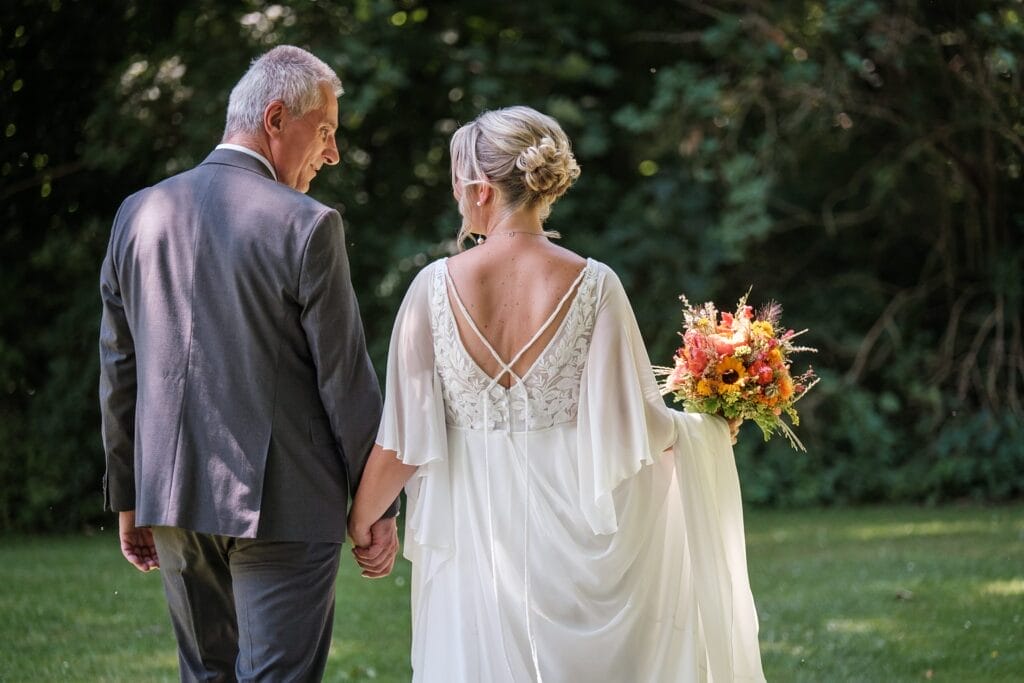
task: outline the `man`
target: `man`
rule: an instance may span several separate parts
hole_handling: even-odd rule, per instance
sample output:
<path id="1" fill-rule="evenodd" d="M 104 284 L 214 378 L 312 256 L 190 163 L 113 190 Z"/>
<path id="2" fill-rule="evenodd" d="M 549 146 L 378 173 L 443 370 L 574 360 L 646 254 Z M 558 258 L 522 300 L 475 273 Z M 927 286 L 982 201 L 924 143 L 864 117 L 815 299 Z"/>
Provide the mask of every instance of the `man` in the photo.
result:
<path id="1" fill-rule="evenodd" d="M 104 482 L 105 507 L 118 512 L 122 554 L 142 572 L 160 567 L 178 644 L 182 680 L 320 680 L 330 645 L 340 544 L 345 538 L 348 498 L 358 483 L 379 422 L 382 398 L 368 355 L 350 276 L 340 215 L 304 194 L 321 167 L 340 162 L 335 142 L 341 81 L 325 63 L 299 47 L 279 46 L 256 60 L 231 93 L 223 142 L 199 166 L 128 197 L 118 211 L 101 275 L 102 302 L 100 395 L 107 466 Z M 374 527 L 371 547 L 356 551 L 365 576 L 386 576 L 398 550 L 394 507 Z"/>

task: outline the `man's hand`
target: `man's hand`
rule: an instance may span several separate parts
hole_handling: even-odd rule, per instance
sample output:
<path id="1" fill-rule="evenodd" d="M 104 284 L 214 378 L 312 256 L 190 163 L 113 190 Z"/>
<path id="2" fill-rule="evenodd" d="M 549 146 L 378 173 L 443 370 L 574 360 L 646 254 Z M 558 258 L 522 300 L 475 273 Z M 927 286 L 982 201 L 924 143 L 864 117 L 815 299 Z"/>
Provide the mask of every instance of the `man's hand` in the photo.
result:
<path id="1" fill-rule="evenodd" d="M 135 526 L 135 511 L 119 511 L 119 532 L 121 552 L 128 561 L 143 573 L 159 568 L 159 561 L 157 551 L 151 530 L 147 528 L 140 528 Z"/>
<path id="2" fill-rule="evenodd" d="M 354 529 L 350 528 L 350 533 L 356 546 L 353 550 L 353 554 L 357 563 L 363 571 L 361 575 L 366 578 L 381 578 L 387 576 L 392 571 L 399 547 L 396 518 L 392 517 L 378 520 L 366 530 Z"/>

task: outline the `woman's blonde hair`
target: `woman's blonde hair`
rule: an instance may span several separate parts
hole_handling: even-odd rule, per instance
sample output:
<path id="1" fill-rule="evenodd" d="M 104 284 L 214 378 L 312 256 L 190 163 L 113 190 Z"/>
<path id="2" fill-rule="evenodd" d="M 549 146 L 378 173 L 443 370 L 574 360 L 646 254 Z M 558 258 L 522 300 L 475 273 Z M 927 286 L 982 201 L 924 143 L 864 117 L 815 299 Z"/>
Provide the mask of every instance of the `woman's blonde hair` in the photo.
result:
<path id="1" fill-rule="evenodd" d="M 450 145 L 453 182 L 461 183 L 464 189 L 472 185 L 489 184 L 494 188 L 509 214 L 523 207 L 541 206 L 541 220 L 546 219 L 554 202 L 566 191 L 581 173 L 572 151 L 569 139 L 556 120 L 527 106 L 514 106 L 481 113 L 475 120 L 461 127 L 453 134 Z M 471 226 L 465 221 L 467 194 L 464 190 L 459 203 L 463 221 L 457 240 L 460 249 L 471 233 Z M 558 237 L 554 231 L 544 231 L 546 235 Z"/>

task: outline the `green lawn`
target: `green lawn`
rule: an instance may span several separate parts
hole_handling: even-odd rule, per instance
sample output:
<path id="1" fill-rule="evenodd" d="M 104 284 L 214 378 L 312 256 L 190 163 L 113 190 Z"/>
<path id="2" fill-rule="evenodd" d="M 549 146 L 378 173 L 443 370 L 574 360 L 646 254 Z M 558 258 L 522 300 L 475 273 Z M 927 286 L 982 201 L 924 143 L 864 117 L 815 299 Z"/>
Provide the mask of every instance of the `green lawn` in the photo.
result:
<path id="1" fill-rule="evenodd" d="M 985 509 L 948 509 L 886 508 L 790 512 L 754 512 L 747 516 L 748 564 L 759 614 L 762 655 L 768 681 L 849 682 L 946 681 L 950 683 L 1024 681 L 1024 505 Z"/>
<path id="2" fill-rule="evenodd" d="M 769 682 L 1017 681 L 1024 679 L 1024 504 L 1011 507 L 924 509 L 906 507 L 782 512 L 753 510 L 746 515 L 750 573 L 761 620 L 762 653 Z M 140 575 L 121 559 L 110 529 L 92 536 L 3 538 L 0 546 L 0 681 L 176 681 L 176 658 L 158 575 Z M 327 681 L 408 681 L 408 565 L 402 561 L 391 577 L 377 581 L 361 580 L 345 552 L 338 588 L 338 609 Z"/>

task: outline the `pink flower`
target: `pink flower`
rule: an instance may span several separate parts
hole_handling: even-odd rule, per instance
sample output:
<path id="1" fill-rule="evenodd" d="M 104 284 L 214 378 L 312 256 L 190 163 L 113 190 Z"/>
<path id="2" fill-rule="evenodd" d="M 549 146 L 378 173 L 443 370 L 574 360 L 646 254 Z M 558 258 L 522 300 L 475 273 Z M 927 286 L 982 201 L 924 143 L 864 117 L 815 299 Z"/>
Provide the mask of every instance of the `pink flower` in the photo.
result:
<path id="1" fill-rule="evenodd" d="M 722 357 L 733 355 L 737 346 L 749 344 L 749 325 L 739 325 L 737 329 L 729 329 L 722 333 L 709 335 L 717 356 Z M 730 323 L 732 319 L 730 315 Z"/>
<path id="2" fill-rule="evenodd" d="M 751 376 L 756 377 L 757 383 L 760 385 L 766 385 L 770 383 L 774 377 L 774 373 L 771 367 L 767 364 L 761 361 L 758 361 L 751 365 L 748 372 Z"/>
<path id="3" fill-rule="evenodd" d="M 670 390 L 675 390 L 684 386 L 684 379 L 683 374 L 686 368 L 681 365 L 675 368 L 672 373 L 669 380 L 669 386 Z"/>
<path id="4" fill-rule="evenodd" d="M 702 334 L 696 330 L 689 330 L 683 336 L 685 348 L 692 348 L 701 347 L 704 342 L 704 338 Z"/>
<path id="5" fill-rule="evenodd" d="M 721 357 L 728 356 L 734 353 L 735 348 L 735 344 L 731 342 L 731 339 L 718 334 L 711 335 L 711 340 L 714 346 L 715 352 Z"/>
<path id="6" fill-rule="evenodd" d="M 708 363 L 708 358 L 706 353 L 700 348 L 693 348 L 687 350 L 686 354 L 687 358 L 687 368 L 694 377 L 700 377 Z"/>

